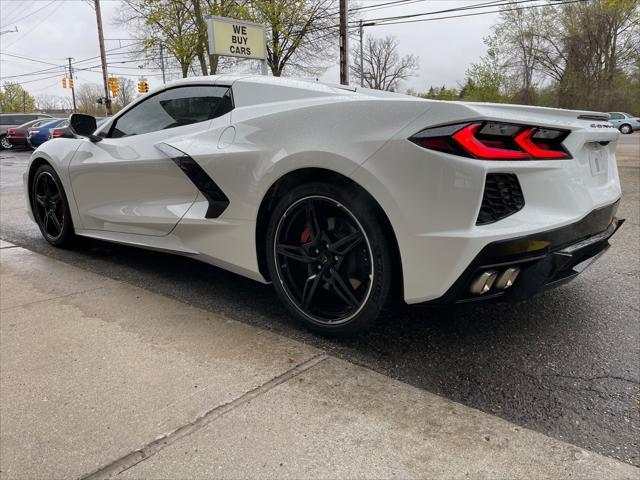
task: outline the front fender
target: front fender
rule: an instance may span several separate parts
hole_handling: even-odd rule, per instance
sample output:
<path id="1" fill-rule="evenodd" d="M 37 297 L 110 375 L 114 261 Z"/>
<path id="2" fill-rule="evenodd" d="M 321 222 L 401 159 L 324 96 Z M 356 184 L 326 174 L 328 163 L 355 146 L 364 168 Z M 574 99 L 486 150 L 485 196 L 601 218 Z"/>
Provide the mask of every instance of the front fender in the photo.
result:
<path id="1" fill-rule="evenodd" d="M 25 194 L 25 200 L 28 214 L 32 221 L 35 221 L 32 210 L 30 186 L 31 179 L 36 170 L 41 164 L 46 163 L 52 166 L 59 178 L 61 182 L 66 195 L 73 224 L 75 228 L 82 228 L 80 217 L 69 176 L 69 166 L 73 157 L 83 141 L 90 141 L 83 138 L 76 139 L 60 138 L 56 138 L 43 144 L 34 151 L 30 158 L 26 169 L 23 175 L 23 186 Z"/>

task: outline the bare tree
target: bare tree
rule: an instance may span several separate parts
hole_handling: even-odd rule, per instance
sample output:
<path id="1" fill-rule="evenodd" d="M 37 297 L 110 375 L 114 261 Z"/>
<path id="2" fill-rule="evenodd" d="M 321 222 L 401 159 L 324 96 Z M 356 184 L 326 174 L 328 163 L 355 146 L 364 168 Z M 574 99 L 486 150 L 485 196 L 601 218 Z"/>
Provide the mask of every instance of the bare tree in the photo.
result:
<path id="1" fill-rule="evenodd" d="M 398 90 L 399 83 L 416 74 L 418 67 L 419 58 L 413 55 L 400 56 L 397 50 L 398 45 L 397 38 L 390 36 L 382 38 L 366 37 L 364 40 L 362 69 L 364 84 L 368 88 L 391 91 Z M 351 72 L 354 77 L 359 79 L 361 75 L 360 58 L 360 49 L 355 47 L 352 51 L 353 62 L 351 66 Z"/>
<path id="2" fill-rule="evenodd" d="M 98 116 L 104 115 L 104 107 L 98 104 L 97 100 L 103 97 L 104 93 L 101 85 L 90 83 L 84 83 L 77 88 L 76 89 L 76 98 L 77 110 L 79 113 L 83 113 Z"/>
<path id="3" fill-rule="evenodd" d="M 35 100 L 36 108 L 41 111 L 52 111 L 59 110 L 64 108 L 62 100 L 59 96 L 52 94 L 40 94 L 35 96 Z"/>

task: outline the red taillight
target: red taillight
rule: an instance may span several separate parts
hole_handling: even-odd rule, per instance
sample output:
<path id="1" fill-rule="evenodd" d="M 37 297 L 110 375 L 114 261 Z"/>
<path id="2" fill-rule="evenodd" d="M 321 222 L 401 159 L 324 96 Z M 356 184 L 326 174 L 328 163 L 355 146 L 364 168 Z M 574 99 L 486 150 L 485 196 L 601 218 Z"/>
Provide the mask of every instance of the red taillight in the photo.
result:
<path id="1" fill-rule="evenodd" d="M 10 127 L 7 131 L 7 135 L 15 135 L 15 129 L 11 128 Z"/>
<path id="2" fill-rule="evenodd" d="M 29 131 L 30 135 L 37 134 L 39 133 L 39 130 L 31 130 Z"/>
<path id="3" fill-rule="evenodd" d="M 553 129 L 495 122 L 480 121 L 478 122 L 449 125 L 425 129 L 412 136 L 409 140 L 425 148 L 467 157 L 486 160 L 502 160 L 561 159 L 572 158 L 563 147 L 562 142 L 570 132 L 566 130 Z"/>
<path id="4" fill-rule="evenodd" d="M 64 131 L 60 130 L 53 130 L 52 133 L 52 137 L 60 137 L 64 135 Z"/>
<path id="5" fill-rule="evenodd" d="M 535 144 L 532 138 L 536 133 L 538 129 L 534 127 L 523 131 L 516 136 L 515 139 L 516 144 L 529 154 L 532 158 L 541 159 L 559 159 L 568 158 L 568 154 L 562 150 L 554 150 L 549 148 L 549 146 L 543 143 Z"/>
<path id="6" fill-rule="evenodd" d="M 489 146 L 487 142 L 483 142 L 475 136 L 484 124 L 481 123 L 475 123 L 469 125 L 456 133 L 452 137 L 456 142 L 475 157 L 483 159 L 512 160 L 517 160 L 529 158 L 529 156 L 526 152 L 493 146 Z M 493 145 L 500 145 L 494 139 Z"/>

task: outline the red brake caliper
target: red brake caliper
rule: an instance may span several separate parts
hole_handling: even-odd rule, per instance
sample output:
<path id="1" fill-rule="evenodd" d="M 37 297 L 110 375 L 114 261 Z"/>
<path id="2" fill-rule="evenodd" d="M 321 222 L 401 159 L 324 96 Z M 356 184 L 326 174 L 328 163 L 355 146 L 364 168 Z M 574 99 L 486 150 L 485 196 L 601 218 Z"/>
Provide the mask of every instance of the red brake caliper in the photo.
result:
<path id="1" fill-rule="evenodd" d="M 305 226 L 305 227 L 301 234 L 301 239 L 300 237 L 301 244 L 305 244 L 310 242 L 311 240 L 312 235 L 311 230 L 308 226 Z"/>

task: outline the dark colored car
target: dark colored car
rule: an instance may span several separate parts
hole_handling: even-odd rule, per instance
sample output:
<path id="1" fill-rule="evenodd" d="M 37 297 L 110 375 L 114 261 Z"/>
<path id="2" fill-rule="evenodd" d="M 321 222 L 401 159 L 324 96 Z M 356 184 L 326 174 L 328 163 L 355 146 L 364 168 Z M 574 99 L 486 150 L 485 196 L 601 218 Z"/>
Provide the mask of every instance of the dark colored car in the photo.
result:
<path id="1" fill-rule="evenodd" d="M 13 148 L 13 145 L 7 137 L 7 130 L 12 127 L 16 127 L 33 120 L 48 118 L 52 118 L 50 115 L 38 113 L 0 113 L 0 150 Z"/>
<path id="2" fill-rule="evenodd" d="M 32 148 L 36 148 L 45 142 L 49 140 L 49 130 L 57 127 L 64 122 L 66 122 L 66 119 L 51 119 L 51 120 L 36 124 L 27 130 L 27 142 Z"/>
<path id="3" fill-rule="evenodd" d="M 29 128 L 37 126 L 38 124 L 43 122 L 47 120 L 43 120 L 35 119 L 18 126 L 8 128 L 6 134 L 6 138 L 10 143 L 14 147 L 27 147 L 28 145 L 26 136 Z"/>

